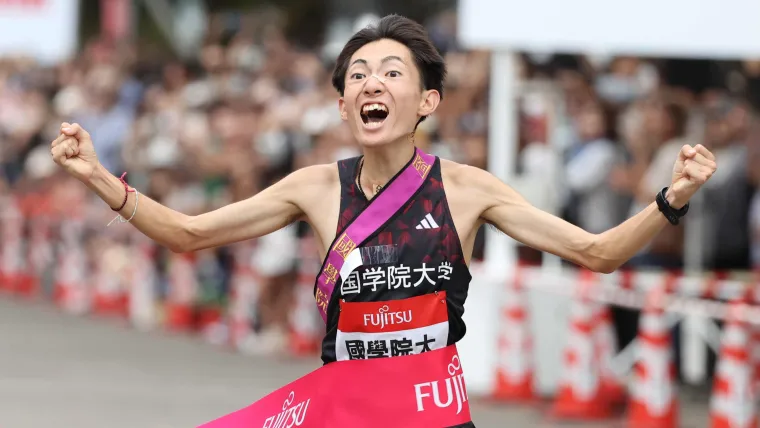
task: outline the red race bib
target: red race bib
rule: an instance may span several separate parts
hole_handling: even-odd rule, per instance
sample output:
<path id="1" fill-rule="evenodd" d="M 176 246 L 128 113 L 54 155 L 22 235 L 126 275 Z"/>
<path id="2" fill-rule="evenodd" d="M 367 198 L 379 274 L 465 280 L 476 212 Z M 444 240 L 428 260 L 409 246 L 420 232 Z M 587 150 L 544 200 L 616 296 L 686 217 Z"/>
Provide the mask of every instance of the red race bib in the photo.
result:
<path id="1" fill-rule="evenodd" d="M 399 300 L 380 302 L 340 302 L 340 313 L 336 338 L 336 356 L 338 361 L 402 356 L 422 353 L 446 347 L 448 338 L 448 315 L 445 291 Z"/>

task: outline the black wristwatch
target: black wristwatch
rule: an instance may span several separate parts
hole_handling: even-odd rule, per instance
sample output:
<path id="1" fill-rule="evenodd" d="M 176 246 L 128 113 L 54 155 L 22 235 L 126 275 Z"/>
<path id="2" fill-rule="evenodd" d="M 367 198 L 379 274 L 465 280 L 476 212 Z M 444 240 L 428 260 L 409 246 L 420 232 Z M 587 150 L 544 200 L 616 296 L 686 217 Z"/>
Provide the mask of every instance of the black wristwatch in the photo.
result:
<path id="1" fill-rule="evenodd" d="M 666 193 L 669 187 L 664 187 L 656 196 L 656 201 L 659 209 L 664 215 L 667 219 L 672 225 L 679 225 L 679 219 L 685 216 L 689 209 L 689 203 L 687 202 L 682 208 L 678 209 L 671 207 L 666 198 Z"/>

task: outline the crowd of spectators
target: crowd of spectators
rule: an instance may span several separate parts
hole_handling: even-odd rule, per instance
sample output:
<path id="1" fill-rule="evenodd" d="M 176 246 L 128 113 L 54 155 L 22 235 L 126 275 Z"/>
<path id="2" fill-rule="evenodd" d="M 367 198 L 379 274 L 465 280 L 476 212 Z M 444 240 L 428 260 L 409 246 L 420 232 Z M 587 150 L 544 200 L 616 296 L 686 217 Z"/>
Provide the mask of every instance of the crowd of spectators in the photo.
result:
<path id="1" fill-rule="evenodd" d="M 719 169 L 693 202 L 693 213 L 678 227 L 667 228 L 643 251 L 628 263 L 633 267 L 683 268 L 687 259 L 706 270 L 737 270 L 760 266 L 758 226 L 760 222 L 757 163 L 760 158 L 760 135 L 756 120 L 760 79 L 760 61 L 748 61 L 716 64 L 705 61 L 657 60 L 623 57 L 611 58 L 600 63 L 592 58 L 557 57 L 533 69 L 534 79 L 551 78 L 562 95 L 561 115 L 555 120 L 553 146 L 563 170 L 562 215 L 568 220 L 591 232 L 600 233 L 622 222 L 652 202 L 656 193 L 670 184 L 674 163 L 681 146 L 701 144 L 712 150 L 719 162 Z M 537 141 L 530 139 L 522 141 L 527 146 L 535 145 Z M 685 76 L 680 71 L 685 67 L 693 73 Z"/>

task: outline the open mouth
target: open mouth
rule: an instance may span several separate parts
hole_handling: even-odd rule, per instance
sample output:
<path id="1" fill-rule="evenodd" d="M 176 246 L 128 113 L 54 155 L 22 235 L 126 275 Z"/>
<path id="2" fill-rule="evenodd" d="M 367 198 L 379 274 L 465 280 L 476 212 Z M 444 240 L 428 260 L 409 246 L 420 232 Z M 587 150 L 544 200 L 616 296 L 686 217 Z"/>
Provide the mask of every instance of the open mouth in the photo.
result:
<path id="1" fill-rule="evenodd" d="M 387 108 L 388 107 L 381 103 L 368 103 L 362 107 L 360 115 L 363 123 L 369 127 L 379 127 L 385 120 L 388 116 L 389 113 Z"/>

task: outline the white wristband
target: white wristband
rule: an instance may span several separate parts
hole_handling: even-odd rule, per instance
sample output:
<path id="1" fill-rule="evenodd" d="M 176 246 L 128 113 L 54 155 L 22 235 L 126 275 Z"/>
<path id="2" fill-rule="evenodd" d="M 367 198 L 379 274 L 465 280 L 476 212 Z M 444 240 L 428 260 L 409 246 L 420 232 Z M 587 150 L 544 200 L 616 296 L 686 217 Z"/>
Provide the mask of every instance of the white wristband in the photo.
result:
<path id="1" fill-rule="evenodd" d="M 112 221 L 108 223 L 107 227 L 111 225 L 112 223 L 118 219 L 120 223 L 127 223 L 131 221 L 134 217 L 137 211 L 138 206 L 139 202 L 139 192 L 135 189 L 134 194 L 135 192 L 135 205 L 133 209 L 133 213 L 129 219 L 124 219 L 121 215 L 117 215 Z"/>

